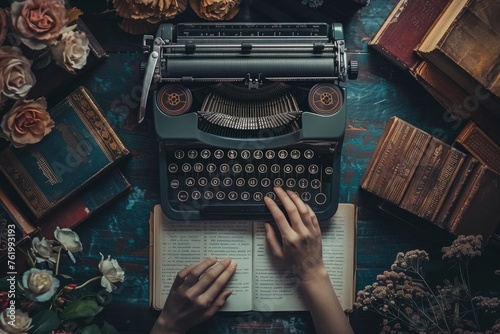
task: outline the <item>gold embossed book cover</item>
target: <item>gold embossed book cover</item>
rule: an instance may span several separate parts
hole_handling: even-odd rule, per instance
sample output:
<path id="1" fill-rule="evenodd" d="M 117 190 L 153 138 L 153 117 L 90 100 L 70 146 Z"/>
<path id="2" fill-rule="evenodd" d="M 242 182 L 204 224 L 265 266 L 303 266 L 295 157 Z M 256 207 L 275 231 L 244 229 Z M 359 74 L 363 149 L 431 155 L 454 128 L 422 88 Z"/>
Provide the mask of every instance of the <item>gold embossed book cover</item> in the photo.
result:
<path id="1" fill-rule="evenodd" d="M 9 147 L 0 154 L 0 169 L 29 207 L 37 219 L 44 216 L 66 199 L 73 195 L 115 164 L 130 155 L 128 151 L 105 118 L 100 107 L 88 90 L 84 87 L 80 87 L 48 111 L 55 123 L 53 130 L 39 143 L 19 148 Z"/>

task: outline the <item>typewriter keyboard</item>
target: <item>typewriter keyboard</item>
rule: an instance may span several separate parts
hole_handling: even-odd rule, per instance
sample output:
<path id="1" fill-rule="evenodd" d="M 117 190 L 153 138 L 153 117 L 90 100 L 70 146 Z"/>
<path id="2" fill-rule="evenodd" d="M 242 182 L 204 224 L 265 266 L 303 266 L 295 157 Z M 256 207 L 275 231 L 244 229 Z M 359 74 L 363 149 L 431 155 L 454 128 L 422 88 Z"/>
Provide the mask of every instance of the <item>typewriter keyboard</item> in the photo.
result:
<path id="1" fill-rule="evenodd" d="M 218 214 L 269 213 L 263 202 L 264 195 L 277 200 L 272 187 L 278 186 L 295 191 L 314 210 L 320 210 L 330 204 L 333 178 L 335 171 L 333 165 L 334 152 L 329 146 L 315 147 L 310 146 L 276 149 L 259 149 L 249 150 L 223 149 L 208 147 L 185 148 L 171 146 L 166 151 L 165 166 L 167 177 L 162 179 L 168 181 L 168 202 L 173 209 L 180 211 L 196 207 L 202 214 Z"/>

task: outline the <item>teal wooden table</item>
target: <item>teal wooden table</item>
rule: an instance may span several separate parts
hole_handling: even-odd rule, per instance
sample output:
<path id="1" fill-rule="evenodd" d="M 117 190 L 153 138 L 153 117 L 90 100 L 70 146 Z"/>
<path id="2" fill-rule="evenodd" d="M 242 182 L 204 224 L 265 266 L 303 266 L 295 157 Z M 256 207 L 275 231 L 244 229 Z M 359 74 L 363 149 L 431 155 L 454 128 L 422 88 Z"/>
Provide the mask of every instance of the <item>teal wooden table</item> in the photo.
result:
<path id="1" fill-rule="evenodd" d="M 449 122 L 444 109 L 407 73 L 400 70 L 369 48 L 367 44 L 397 1 L 393 0 L 372 0 L 367 7 L 361 8 L 351 5 L 349 0 L 339 1 L 325 0 L 328 6 L 313 9 L 302 5 L 300 0 L 254 0 L 250 8 L 241 11 L 235 20 L 271 22 L 341 22 L 344 26 L 349 59 L 359 60 L 360 72 L 358 80 L 346 82 L 348 110 L 347 128 L 342 157 L 340 201 L 354 203 L 359 207 L 357 258 L 357 290 L 373 282 L 377 274 L 389 269 L 397 253 L 417 248 L 428 250 L 431 258 L 428 268 L 439 280 L 441 247 L 448 245 L 453 238 L 429 226 L 424 226 L 424 230 L 394 218 L 378 209 L 376 198 L 360 190 L 359 186 L 362 175 L 388 117 L 397 116 L 450 143 L 464 124 L 460 122 Z M 100 253 L 110 254 L 117 259 L 126 272 L 126 279 L 110 304 L 104 309 L 104 317 L 122 333 L 148 333 L 159 312 L 151 311 L 148 304 L 148 249 L 149 245 L 148 222 L 150 208 L 160 200 L 158 166 L 158 143 L 154 132 L 151 112 L 142 124 L 136 123 L 142 82 L 140 71 L 142 36 L 131 36 L 120 30 L 113 12 L 105 12 L 107 8 L 105 1 L 80 1 L 70 1 L 85 12 L 84 20 L 109 54 L 109 59 L 90 73 L 66 88 L 66 93 L 79 84 L 88 87 L 107 114 L 105 115 L 134 156 L 122 169 L 134 187 L 130 193 L 76 228 L 85 247 L 77 263 L 66 268 L 72 276 L 90 277 Z M 192 330 L 201 333 L 313 333 L 312 322 L 307 313 L 251 313 L 219 314 Z M 356 333 L 378 333 L 382 319 L 361 310 L 355 310 L 349 318 Z M 483 265 L 500 262 L 495 250 L 487 250 Z M 189 11 L 176 18 L 175 22 L 199 20 Z"/>

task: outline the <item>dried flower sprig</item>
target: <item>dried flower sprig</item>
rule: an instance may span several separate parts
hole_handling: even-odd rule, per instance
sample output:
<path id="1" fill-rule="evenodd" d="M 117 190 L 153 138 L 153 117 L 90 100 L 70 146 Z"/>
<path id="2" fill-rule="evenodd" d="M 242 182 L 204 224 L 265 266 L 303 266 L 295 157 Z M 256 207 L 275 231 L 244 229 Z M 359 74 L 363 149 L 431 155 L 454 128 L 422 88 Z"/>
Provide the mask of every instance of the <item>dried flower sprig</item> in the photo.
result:
<path id="1" fill-rule="evenodd" d="M 11 293 L 2 290 L 12 284 L 13 277 L 5 278 L 0 280 L 0 333 L 14 334 L 19 333 L 58 333 L 85 332 L 114 334 L 118 332 L 109 323 L 94 321 L 94 317 L 103 310 L 104 306 L 110 301 L 110 294 L 117 289 L 115 284 L 124 281 L 125 273 L 116 259 L 104 258 L 101 253 L 101 259 L 97 265 L 100 274 L 81 283 L 76 282 L 71 276 L 59 273 L 59 264 L 66 253 L 75 262 L 75 254 L 83 250 L 78 234 L 67 228 L 57 228 L 54 234 L 55 240 L 35 237 L 27 256 L 31 268 L 15 279 L 18 283 L 14 298 L 15 310 L 9 309 L 12 304 L 9 300 L 13 297 Z M 91 291 L 90 287 L 98 285 L 94 282 L 101 282 L 101 287 Z M 10 320 L 13 312 L 15 313 L 16 322 Z"/>
<path id="2" fill-rule="evenodd" d="M 436 333 L 499 333 L 500 321 L 495 321 L 498 317 L 500 309 L 500 300 L 497 295 L 487 296 L 472 293 L 470 285 L 468 266 L 471 259 L 481 255 L 482 245 L 482 236 L 458 236 L 451 246 L 442 248 L 443 259 L 449 260 L 458 267 L 459 276 L 454 279 L 453 283 L 448 280 L 432 289 L 424 276 L 423 263 L 429 260 L 427 252 L 420 250 L 412 250 L 405 253 L 398 253 L 390 271 L 385 271 L 382 275 L 378 275 L 375 282 L 358 292 L 355 306 L 364 310 L 369 310 L 382 315 L 385 319 L 380 333 L 405 333 L 410 332 L 431 334 Z M 489 328 L 485 332 L 483 327 Z"/>

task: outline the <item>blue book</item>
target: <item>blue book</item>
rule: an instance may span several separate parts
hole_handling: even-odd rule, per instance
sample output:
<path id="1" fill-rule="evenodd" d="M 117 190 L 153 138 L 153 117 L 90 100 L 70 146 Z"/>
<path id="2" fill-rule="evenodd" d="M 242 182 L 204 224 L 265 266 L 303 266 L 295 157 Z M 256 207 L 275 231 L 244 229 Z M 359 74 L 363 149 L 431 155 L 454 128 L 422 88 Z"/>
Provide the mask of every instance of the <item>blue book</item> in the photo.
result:
<path id="1" fill-rule="evenodd" d="M 130 153 L 106 120 L 99 106 L 88 90 L 84 87 L 80 87 L 48 111 L 56 125 L 51 132 L 38 143 L 20 148 L 15 148 L 11 145 L 0 154 L 0 170 L 10 182 L 37 219 L 41 218 L 120 161 L 128 157 Z"/>

